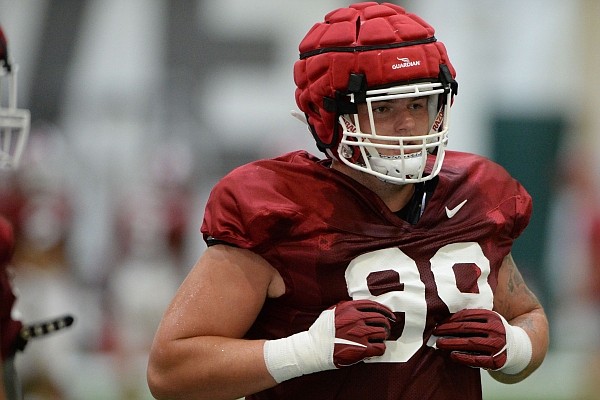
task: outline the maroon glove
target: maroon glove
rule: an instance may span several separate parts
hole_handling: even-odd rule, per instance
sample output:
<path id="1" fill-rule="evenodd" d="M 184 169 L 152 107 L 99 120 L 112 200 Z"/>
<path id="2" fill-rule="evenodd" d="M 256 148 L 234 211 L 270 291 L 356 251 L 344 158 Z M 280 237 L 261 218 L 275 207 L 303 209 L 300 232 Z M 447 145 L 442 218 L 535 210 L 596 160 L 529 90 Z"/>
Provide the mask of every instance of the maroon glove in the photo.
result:
<path id="1" fill-rule="evenodd" d="M 456 313 L 435 328 L 433 334 L 439 337 L 436 343 L 438 349 L 450 351 L 450 357 L 457 362 L 473 367 L 495 370 L 502 368 L 507 360 L 507 341 L 505 321 L 498 313 L 484 309 L 466 309 Z"/>
<path id="2" fill-rule="evenodd" d="M 396 319 L 392 311 L 380 303 L 368 300 L 357 300 L 355 301 L 346 301 L 339 303 L 333 308 L 335 313 L 335 332 L 333 362 L 337 368 L 357 363 L 368 357 L 379 356 L 385 352 L 385 346 L 384 342 L 388 337 L 391 329 L 390 322 Z"/>

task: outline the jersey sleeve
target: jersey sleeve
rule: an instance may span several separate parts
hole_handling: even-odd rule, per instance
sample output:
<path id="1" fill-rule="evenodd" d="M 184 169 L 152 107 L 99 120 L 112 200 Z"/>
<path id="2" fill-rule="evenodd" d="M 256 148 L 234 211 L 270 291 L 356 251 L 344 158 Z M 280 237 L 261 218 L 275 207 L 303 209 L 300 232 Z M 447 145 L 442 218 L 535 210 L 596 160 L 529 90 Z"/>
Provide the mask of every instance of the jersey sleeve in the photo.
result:
<path id="1" fill-rule="evenodd" d="M 498 166 L 499 170 L 495 172 L 494 176 L 499 177 L 501 175 L 502 179 L 494 183 L 496 190 L 500 190 L 500 195 L 497 197 L 501 200 L 499 204 L 488 212 L 488 216 L 495 221 L 498 226 L 503 226 L 509 237 L 514 240 L 520 236 L 528 225 L 532 214 L 532 198 L 523 186 L 516 180 L 508 175 L 509 174 Z"/>
<path id="2" fill-rule="evenodd" d="M 531 196 L 527 193 L 523 187 L 519 184 L 519 194 L 514 197 L 515 205 L 515 211 L 514 224 L 512 234 L 513 239 L 516 239 L 525 229 L 529 223 L 533 209 Z"/>
<path id="3" fill-rule="evenodd" d="M 239 247 L 252 250 L 260 254 L 264 248 L 274 244 L 280 238 L 285 236 L 302 219 L 292 203 L 278 192 L 274 185 L 263 183 L 268 181 L 263 172 L 256 168 L 248 166 L 238 169 L 221 180 L 213 189 L 208 200 L 201 229 L 204 239 L 208 244 L 212 241 L 225 243 Z"/>

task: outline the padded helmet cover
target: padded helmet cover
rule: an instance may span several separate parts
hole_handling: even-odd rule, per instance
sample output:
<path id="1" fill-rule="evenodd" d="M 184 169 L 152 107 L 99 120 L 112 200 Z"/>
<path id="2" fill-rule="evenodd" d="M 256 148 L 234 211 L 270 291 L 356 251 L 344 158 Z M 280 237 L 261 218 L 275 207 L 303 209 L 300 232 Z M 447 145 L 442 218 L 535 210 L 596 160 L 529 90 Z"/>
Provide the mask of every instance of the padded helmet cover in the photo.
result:
<path id="1" fill-rule="evenodd" d="M 438 80 L 440 65 L 445 63 L 454 79 L 456 73 L 450 62 L 444 45 L 436 40 L 434 28 L 418 16 L 407 12 L 401 7 L 388 3 L 364 2 L 335 10 L 326 15 L 323 22 L 316 23 L 309 31 L 299 45 L 300 59 L 294 64 L 295 96 L 297 105 L 306 114 L 308 123 L 320 149 L 335 148 L 339 143 L 336 112 L 326 110 L 323 105 L 324 98 L 334 98 L 339 93 L 347 92 L 350 74 L 364 74 L 369 88 L 382 87 L 420 80 Z"/>

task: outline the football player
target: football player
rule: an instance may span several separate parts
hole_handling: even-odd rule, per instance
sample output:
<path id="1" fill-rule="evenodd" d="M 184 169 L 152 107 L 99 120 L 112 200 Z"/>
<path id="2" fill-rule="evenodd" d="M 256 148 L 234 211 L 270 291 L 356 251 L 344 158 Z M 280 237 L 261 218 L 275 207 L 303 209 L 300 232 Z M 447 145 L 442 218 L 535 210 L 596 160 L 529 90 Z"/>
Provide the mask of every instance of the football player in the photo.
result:
<path id="1" fill-rule="evenodd" d="M 157 399 L 328 399 L 482 399 L 481 368 L 503 383 L 525 380 L 542 362 L 548 347 L 548 325 L 544 310 L 519 273 L 511 254 L 511 246 L 528 224 L 532 208 L 531 196 L 500 166 L 480 156 L 447 150 L 450 109 L 458 89 L 453 68 L 445 48 L 426 21 L 394 4 L 365 2 L 332 11 L 311 28 L 299 45 L 300 57 L 294 66 L 296 101 L 325 159 L 300 151 L 240 166 L 215 185 L 206 207 L 202 231 L 208 247 L 184 281 L 159 325 L 150 355 L 148 371 L 149 386 Z"/>
<path id="2" fill-rule="evenodd" d="M 22 324 L 13 314 L 13 308 L 15 297 L 11 284 L 8 267 L 14 248 L 14 239 L 12 226 L 4 217 L 0 216 L 0 357 L 1 361 L 0 366 L 3 374 L 0 380 L 0 399 L 21 399 L 22 397 L 14 367 L 14 356 L 18 346 Z M 7 42 L 3 32 L 0 26 L 0 169 L 11 170 L 17 167 L 28 137 L 30 121 L 30 115 L 28 110 L 17 108 L 17 67 L 9 57 Z"/>

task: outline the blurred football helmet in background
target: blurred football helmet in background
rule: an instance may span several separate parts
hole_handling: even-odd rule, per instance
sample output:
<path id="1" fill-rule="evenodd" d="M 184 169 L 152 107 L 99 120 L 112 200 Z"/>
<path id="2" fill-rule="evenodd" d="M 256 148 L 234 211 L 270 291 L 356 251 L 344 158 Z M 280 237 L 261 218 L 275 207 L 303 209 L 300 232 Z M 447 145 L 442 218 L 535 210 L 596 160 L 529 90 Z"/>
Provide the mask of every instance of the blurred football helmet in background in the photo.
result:
<path id="1" fill-rule="evenodd" d="M 30 114 L 29 110 L 17 108 L 17 65 L 13 64 L 9 58 L 7 41 L 0 26 L 0 169 L 13 169 L 17 167 L 26 144 L 29 133 L 30 125 Z"/>
<path id="2" fill-rule="evenodd" d="M 388 3 L 364 2 L 335 10 L 326 15 L 323 22 L 315 24 L 299 45 L 300 59 L 294 64 L 294 78 L 296 85 L 296 103 L 304 114 L 319 149 L 331 158 L 335 158 L 354 169 L 373 175 L 387 182 L 398 184 L 422 182 L 434 178 L 441 168 L 448 139 L 450 107 L 458 87 L 455 79 L 456 73 L 448 58 L 445 46 L 435 38 L 433 28 L 418 16 L 408 13 L 401 7 Z M 377 107 L 377 102 L 420 97 L 428 96 L 429 130 L 416 134 L 377 132 L 372 110 Z M 359 126 L 358 107 L 365 103 L 369 119 L 369 126 Z"/>

